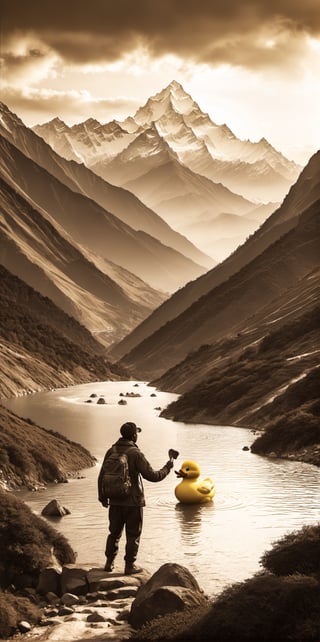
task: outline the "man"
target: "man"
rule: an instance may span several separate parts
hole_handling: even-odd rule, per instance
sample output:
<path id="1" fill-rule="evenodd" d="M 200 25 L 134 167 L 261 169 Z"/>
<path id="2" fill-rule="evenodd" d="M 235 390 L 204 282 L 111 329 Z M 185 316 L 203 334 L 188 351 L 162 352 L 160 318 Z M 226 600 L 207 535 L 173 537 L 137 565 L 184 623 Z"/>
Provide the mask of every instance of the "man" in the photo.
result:
<path id="1" fill-rule="evenodd" d="M 109 505 L 109 534 L 107 538 L 105 551 L 106 559 L 105 570 L 111 572 L 114 567 L 114 560 L 118 551 L 119 543 L 124 527 L 126 535 L 125 562 L 125 574 L 129 575 L 140 572 L 144 569 L 136 567 L 135 563 L 138 551 L 143 521 L 143 509 L 145 501 L 142 478 L 152 482 L 158 482 L 165 478 L 173 467 L 173 462 L 171 458 L 158 472 L 154 470 L 136 444 L 138 435 L 141 430 L 134 422 L 125 422 L 120 429 L 121 436 L 115 444 L 106 452 L 105 460 L 111 453 L 113 447 L 120 453 L 125 453 L 128 460 L 129 473 L 131 481 L 131 488 L 126 498 L 106 500 L 103 496 L 102 486 L 103 464 L 99 474 L 98 481 L 99 501 L 105 506 Z"/>

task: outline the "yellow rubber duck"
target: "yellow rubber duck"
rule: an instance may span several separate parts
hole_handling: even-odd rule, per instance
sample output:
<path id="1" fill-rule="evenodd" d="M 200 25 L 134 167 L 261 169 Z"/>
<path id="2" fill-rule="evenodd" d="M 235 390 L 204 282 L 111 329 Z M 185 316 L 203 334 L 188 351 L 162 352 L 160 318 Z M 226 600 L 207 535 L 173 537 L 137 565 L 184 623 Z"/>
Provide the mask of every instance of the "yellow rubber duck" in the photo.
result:
<path id="1" fill-rule="evenodd" d="M 200 471 L 200 466 L 194 461 L 188 460 L 183 463 L 179 471 L 175 471 L 176 476 L 183 479 L 181 481 L 175 488 L 175 497 L 182 503 L 188 504 L 199 503 L 203 503 L 211 501 L 215 494 L 215 489 L 213 480 L 209 477 L 199 481 Z"/>

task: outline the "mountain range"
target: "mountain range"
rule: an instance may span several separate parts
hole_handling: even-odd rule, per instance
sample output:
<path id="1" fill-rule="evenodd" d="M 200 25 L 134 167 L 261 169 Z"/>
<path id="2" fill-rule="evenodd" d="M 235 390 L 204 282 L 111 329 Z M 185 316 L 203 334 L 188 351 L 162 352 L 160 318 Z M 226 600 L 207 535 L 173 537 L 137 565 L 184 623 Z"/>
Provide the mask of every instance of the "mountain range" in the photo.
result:
<path id="1" fill-rule="evenodd" d="M 1 232 L 1 263 L 45 296 L 49 297 L 68 314 L 72 314 L 107 346 L 124 336 L 167 297 L 169 293 L 205 271 L 215 263 L 126 190 L 110 185 L 84 166 L 64 159 L 56 154 L 49 146 L 5 106 L 1 105 L 0 116 Z"/>
<path id="2" fill-rule="evenodd" d="M 59 119 L 34 127 L 35 131 L 47 141 L 60 155 L 84 164 L 106 180 L 116 185 L 126 187 L 175 229 L 188 238 L 204 252 L 219 261 L 224 259 L 262 223 L 279 204 L 302 169 L 278 152 L 264 139 L 256 143 L 239 140 L 226 125 L 216 125 L 210 118 L 184 90 L 179 83 L 173 81 L 170 85 L 154 96 L 132 116 L 123 121 L 113 121 L 104 125 L 93 119 L 69 127 Z M 238 220 L 233 234 L 231 221 L 237 216 Z"/>

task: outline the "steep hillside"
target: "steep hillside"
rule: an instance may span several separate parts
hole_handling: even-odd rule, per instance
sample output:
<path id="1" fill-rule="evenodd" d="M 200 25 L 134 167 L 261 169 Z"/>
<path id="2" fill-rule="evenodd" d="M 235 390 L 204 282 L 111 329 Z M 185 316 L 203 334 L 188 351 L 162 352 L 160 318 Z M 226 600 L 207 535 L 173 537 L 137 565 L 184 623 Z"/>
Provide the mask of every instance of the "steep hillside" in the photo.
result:
<path id="1" fill-rule="evenodd" d="M 155 383 L 158 387 L 179 393 L 184 393 L 202 381 L 214 367 L 224 367 L 231 359 L 235 360 L 239 359 L 241 355 L 252 347 L 257 345 L 270 333 L 290 324 L 294 324 L 296 320 L 313 309 L 320 295 L 320 268 L 316 268 L 287 290 L 285 298 L 282 294 L 277 298 L 273 299 L 268 304 L 240 323 L 237 331 L 215 340 L 212 344 L 204 344 L 197 350 L 189 353 L 184 360 L 164 373 Z"/>
<path id="2" fill-rule="evenodd" d="M 311 275 L 307 278 L 314 282 L 306 296 L 300 300 L 295 296 L 295 304 L 301 303 L 301 308 L 296 309 L 295 316 L 289 320 L 285 317 L 282 325 L 278 323 L 275 330 L 271 318 L 266 314 L 264 330 L 270 329 L 265 336 L 252 325 L 247 332 L 211 346 L 204 346 L 155 383 L 162 388 L 177 391 L 182 389 L 187 390 L 162 412 L 162 416 L 181 421 L 225 425 L 236 425 L 250 427 L 265 431 L 252 444 L 252 451 L 257 453 L 289 457 L 320 465 L 319 387 L 320 381 L 320 307 L 314 304 L 319 296 L 319 280 Z M 294 312 L 292 304 L 291 317 Z"/>
<path id="3" fill-rule="evenodd" d="M 55 152 L 41 137 L 37 135 L 3 104 L 0 103 L 0 133 L 26 156 L 45 169 L 54 177 L 73 191 L 84 195 L 93 200 L 108 212 L 112 214 L 135 230 L 142 230 L 158 240 L 180 252 L 194 261 L 208 268 L 214 266 L 214 261 L 199 251 L 192 243 L 172 229 L 161 217 L 147 207 L 135 196 L 128 191 L 110 184 L 101 178 L 81 163 L 70 161 Z M 60 125 L 57 132 L 59 150 L 63 133 Z"/>
<path id="4" fill-rule="evenodd" d="M 96 460 L 84 447 L 69 440 L 59 433 L 47 430 L 38 426 L 29 420 L 22 419 L 1 405 L 0 406 L 0 488 L 11 490 L 24 486 L 32 490 L 43 484 L 65 481 L 69 477 L 76 477 L 81 469 L 92 467 Z"/>
<path id="5" fill-rule="evenodd" d="M 301 215 L 295 228 L 285 234 L 227 281 L 203 296 L 185 311 L 142 342 L 120 361 L 134 371 L 136 375 L 142 375 L 150 379 L 158 376 L 183 359 L 191 351 L 206 343 L 212 344 L 216 340 L 239 330 L 244 321 L 277 298 L 287 296 L 288 289 L 318 266 L 320 235 L 319 222 L 320 200 Z"/>
<path id="6" fill-rule="evenodd" d="M 219 292 L 225 292 L 226 300 L 230 306 L 230 315 L 225 317 L 225 332 L 231 331 L 235 318 L 235 309 L 232 302 L 234 294 L 228 290 L 231 279 L 247 267 L 254 283 L 255 277 L 255 265 L 254 261 L 279 239 L 296 226 L 303 211 L 320 198 L 320 151 L 312 157 L 296 183 L 289 192 L 283 203 L 252 236 L 229 257 L 215 268 L 178 291 L 158 308 L 128 336 L 118 344 L 111 348 L 111 355 L 117 359 L 127 355 L 125 359 L 130 366 L 134 367 L 135 361 L 135 353 L 129 354 L 151 336 L 151 344 L 153 334 L 165 326 L 170 327 L 170 321 L 178 317 L 185 311 L 188 317 L 188 309 L 202 297 L 219 287 Z M 293 271 L 299 268 L 290 253 L 295 250 L 293 246 L 289 254 L 289 260 L 294 264 Z M 262 295 L 261 288 L 256 278 L 256 288 L 258 296 Z M 142 363 L 144 346 L 139 351 L 139 358 Z M 272 269 L 273 256 L 271 251 L 269 268 Z M 315 213 L 314 224 L 317 228 L 317 218 Z M 254 305 L 254 291 L 250 304 Z M 210 324 L 209 310 L 207 311 L 207 319 Z M 277 276 L 274 272 L 274 285 L 277 280 Z M 151 377 L 157 374 L 150 370 Z M 282 260 L 279 255 L 276 260 Z M 228 325 L 230 319 L 231 324 L 230 329 Z"/>
<path id="7" fill-rule="evenodd" d="M 145 233 L 134 230 L 87 197 L 71 190 L 53 176 L 22 153 L 4 138 L 0 136 L 1 162 L 1 170 L 4 180 L 23 195 L 33 206 L 43 210 L 52 224 L 58 225 L 78 243 L 90 252 L 118 265 L 144 280 L 152 287 L 164 292 L 173 291 L 188 280 L 204 272 L 204 268 L 197 265 L 181 254 Z"/>
<path id="8" fill-rule="evenodd" d="M 0 397 L 5 398 L 23 393 L 99 380 L 116 380 L 128 376 L 123 369 L 107 361 L 102 347 L 85 328 L 63 312 L 48 299 L 42 296 L 0 265 L 0 293 L 1 303 L 0 326 L 1 379 L 0 386 Z"/>
<path id="9" fill-rule="evenodd" d="M 44 212 L 34 208 L 12 188 L 0 178 L 0 209 L 1 213 L 0 230 L 1 241 L 0 262 L 6 267 L 43 295 L 48 297 L 60 308 L 83 324 L 104 344 L 108 346 L 115 339 L 125 335 L 150 313 L 150 310 L 162 301 L 164 297 L 133 275 L 106 260 L 102 261 L 79 246 L 67 235 L 59 225 L 53 225 Z"/>

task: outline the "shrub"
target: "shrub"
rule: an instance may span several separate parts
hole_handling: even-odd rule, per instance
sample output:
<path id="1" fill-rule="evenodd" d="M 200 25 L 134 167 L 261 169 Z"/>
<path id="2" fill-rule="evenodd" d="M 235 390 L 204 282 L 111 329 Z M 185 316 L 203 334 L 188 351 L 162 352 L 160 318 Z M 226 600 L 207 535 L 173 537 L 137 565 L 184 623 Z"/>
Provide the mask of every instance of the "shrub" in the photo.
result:
<path id="1" fill-rule="evenodd" d="M 256 576 L 242 583 L 229 588 L 219 596 L 208 613 L 200 622 L 188 632 L 179 635 L 175 640 L 181 642 L 259 642 L 317 642 L 320 633 L 319 582 L 314 578 L 303 576 L 278 577 L 267 574 Z"/>
<path id="2" fill-rule="evenodd" d="M 265 432 L 255 440 L 251 447 L 252 452 L 265 454 L 272 451 L 276 452 L 284 453 L 291 450 L 295 450 L 315 444 L 319 444 L 320 438 L 320 434 L 319 419 L 313 413 L 313 408 L 311 407 L 306 411 L 302 409 L 294 409 L 286 415 L 281 415 L 275 420 L 266 425 Z"/>
<path id="3" fill-rule="evenodd" d="M 178 612 L 171 613 L 164 616 L 160 616 L 148 622 L 144 625 L 129 638 L 138 642 L 142 641 L 147 642 L 151 642 L 154 640 L 160 642 L 175 640 L 179 634 L 184 635 L 186 631 L 190 629 L 193 625 L 206 615 L 209 609 L 208 606 L 200 608 Z"/>
<path id="4" fill-rule="evenodd" d="M 275 543 L 270 551 L 265 552 L 261 559 L 262 566 L 276 575 L 288 575 L 296 573 L 309 574 L 320 574 L 320 522 L 319 524 L 306 526 L 285 536 Z"/>
<path id="5" fill-rule="evenodd" d="M 0 637 L 1 639 L 9 637 L 13 635 L 18 627 L 19 621 L 26 620 L 29 622 L 34 624 L 40 621 L 41 616 L 39 608 L 28 600 L 27 598 L 15 596 L 9 593 L 0 591 Z"/>

